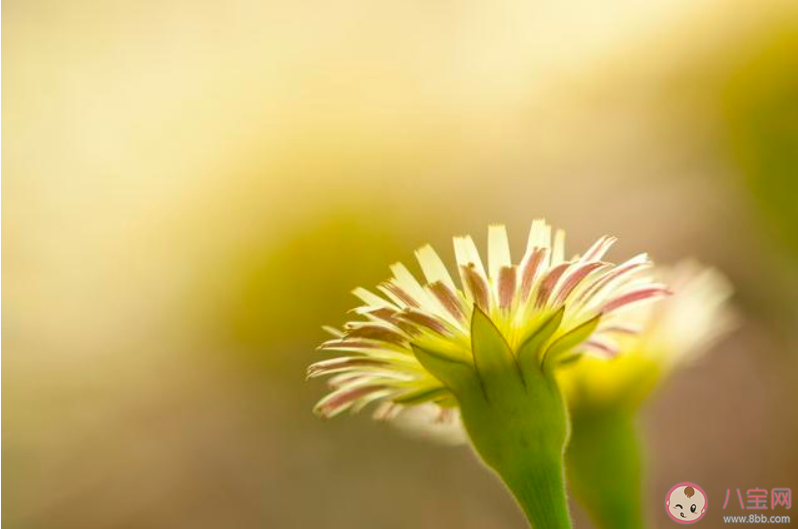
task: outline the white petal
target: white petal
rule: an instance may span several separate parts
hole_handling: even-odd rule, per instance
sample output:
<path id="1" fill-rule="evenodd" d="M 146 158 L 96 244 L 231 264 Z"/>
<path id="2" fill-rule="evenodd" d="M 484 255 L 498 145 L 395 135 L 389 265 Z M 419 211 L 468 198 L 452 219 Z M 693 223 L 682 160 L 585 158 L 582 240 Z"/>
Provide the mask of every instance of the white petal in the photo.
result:
<path id="1" fill-rule="evenodd" d="M 484 277 L 486 277 L 484 267 L 479 253 L 471 236 L 466 236 L 462 237 L 455 237 L 453 241 L 455 254 L 458 267 L 473 264 L 476 271 Z"/>
<path id="2" fill-rule="evenodd" d="M 564 248 L 565 234 L 564 230 L 560 229 L 556 230 L 553 244 L 552 249 L 552 255 L 551 266 L 556 266 L 564 261 Z"/>
<path id="3" fill-rule="evenodd" d="M 528 256 L 534 248 L 551 248 L 551 227 L 542 219 L 535 219 L 532 223 L 528 239 L 526 254 Z"/>
<path id="4" fill-rule="evenodd" d="M 415 251 L 418 261 L 428 283 L 433 283 L 439 280 L 454 291 L 456 288 L 443 262 L 434 250 L 429 244 Z"/>
<path id="5" fill-rule="evenodd" d="M 510 266 L 511 262 L 509 243 L 505 226 L 501 225 L 490 225 L 488 235 L 488 257 L 490 277 L 494 283 L 498 282 L 500 270 L 504 267 Z"/>
<path id="6" fill-rule="evenodd" d="M 421 285 L 408 269 L 401 263 L 397 262 L 390 267 L 395 279 L 396 284 L 421 304 L 422 304 L 426 301 L 427 295 L 425 291 Z"/>
<path id="7" fill-rule="evenodd" d="M 375 307 L 387 307 L 397 309 L 397 307 L 383 298 L 361 287 L 358 287 L 351 292 L 353 294 L 370 306 Z"/>

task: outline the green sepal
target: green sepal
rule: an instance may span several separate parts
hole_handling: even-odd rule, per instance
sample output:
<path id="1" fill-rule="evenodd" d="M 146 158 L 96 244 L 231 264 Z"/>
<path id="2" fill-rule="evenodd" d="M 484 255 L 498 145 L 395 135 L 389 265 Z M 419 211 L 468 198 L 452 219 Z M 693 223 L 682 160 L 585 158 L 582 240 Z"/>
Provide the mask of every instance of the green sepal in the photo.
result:
<path id="1" fill-rule="evenodd" d="M 409 392 L 393 399 L 393 401 L 400 404 L 409 405 L 419 404 L 430 401 L 435 401 L 450 396 L 451 392 L 444 387 L 434 387 L 432 388 L 426 388 Z"/>
<path id="2" fill-rule="evenodd" d="M 543 361 L 545 367 L 552 367 L 556 365 L 561 356 L 579 345 L 584 341 L 590 337 L 597 327 L 601 319 L 601 313 L 570 330 L 552 342 L 544 354 Z"/>
<path id="3" fill-rule="evenodd" d="M 415 356 L 425 369 L 442 383 L 457 396 L 461 396 L 478 384 L 478 378 L 472 364 L 463 359 L 453 357 L 447 354 L 418 346 L 411 343 L 411 347 Z"/>
<path id="4" fill-rule="evenodd" d="M 487 395 L 489 399 L 507 391 L 508 386 L 517 385 L 523 386 L 523 379 L 514 354 L 506 340 L 487 314 L 475 305 L 473 312 L 471 324 L 471 344 L 475 367 Z"/>
<path id="5" fill-rule="evenodd" d="M 546 342 L 553 336 L 560 326 L 566 308 L 562 306 L 542 323 L 538 327 L 522 344 L 519 348 L 517 354 L 518 362 L 525 374 L 529 368 L 539 369 L 541 361 L 541 351 Z"/>

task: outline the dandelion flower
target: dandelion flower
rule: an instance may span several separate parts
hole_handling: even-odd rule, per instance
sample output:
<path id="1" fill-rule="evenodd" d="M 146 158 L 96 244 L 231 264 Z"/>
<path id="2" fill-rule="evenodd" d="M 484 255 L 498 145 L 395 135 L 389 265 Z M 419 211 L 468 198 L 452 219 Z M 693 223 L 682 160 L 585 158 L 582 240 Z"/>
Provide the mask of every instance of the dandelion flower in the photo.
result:
<path id="1" fill-rule="evenodd" d="M 485 463 L 496 471 L 513 492 L 534 526 L 570 527 L 562 484 L 562 454 L 568 431 L 568 419 L 554 373 L 559 367 L 587 354 L 610 358 L 618 352 L 617 329 L 629 327 L 626 316 L 630 308 L 665 296 L 667 287 L 652 280 L 648 272 L 651 262 L 643 253 L 617 265 L 603 260 L 616 238 L 603 236 L 579 256 L 565 257 L 564 234 L 538 219 L 532 223 L 524 256 L 514 264 L 504 226 L 489 226 L 487 262 L 483 261 L 471 237 L 454 237 L 457 283 L 431 245 L 415 252 L 424 277 L 421 281 L 399 262 L 391 266 L 392 277 L 372 291 L 360 288 L 353 292 L 363 303 L 353 310 L 355 317 L 340 330 L 327 328 L 334 337 L 320 346 L 321 351 L 342 354 L 309 366 L 308 377 L 329 376 L 330 393 L 319 402 L 314 411 L 326 418 L 374 404 L 376 418 L 395 419 L 409 409 L 424 405 L 425 414 L 441 424 L 461 420 L 471 442 Z"/>

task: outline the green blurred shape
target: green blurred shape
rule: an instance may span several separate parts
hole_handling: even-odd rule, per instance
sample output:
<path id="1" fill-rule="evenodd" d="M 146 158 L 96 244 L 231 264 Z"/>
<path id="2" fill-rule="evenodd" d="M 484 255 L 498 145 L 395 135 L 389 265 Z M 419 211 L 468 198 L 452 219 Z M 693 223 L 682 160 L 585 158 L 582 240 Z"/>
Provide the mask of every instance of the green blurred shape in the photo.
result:
<path id="1" fill-rule="evenodd" d="M 570 487 L 574 495 L 587 511 L 598 528 L 639 529 L 645 526 L 643 519 L 641 487 L 642 477 L 642 466 L 640 444 L 633 413 L 627 410 L 609 408 L 600 410 L 581 410 L 571 416 L 572 432 L 566 455 L 566 465 Z"/>
<path id="2" fill-rule="evenodd" d="M 374 223 L 372 215 L 356 213 L 354 208 L 340 207 L 341 211 L 315 217 L 301 226 L 280 226 L 283 231 L 277 241 L 264 236 L 262 242 L 257 240 L 235 260 L 231 300 L 222 317 L 226 339 L 263 361 L 282 363 L 290 352 L 282 351 L 288 344 L 296 349 L 307 348 L 311 354 L 315 346 L 324 336 L 321 324 L 339 325 L 343 313 L 358 305 L 358 300 L 348 293 L 360 284 L 368 288 L 389 277 L 389 264 L 401 258 L 406 258 L 410 248 L 396 228 L 383 220 Z"/>
<path id="3" fill-rule="evenodd" d="M 564 386 L 571 422 L 571 438 L 566 450 L 566 468 L 569 485 L 575 497 L 585 509 L 599 529 L 639 529 L 646 526 L 642 504 L 642 479 L 644 463 L 637 422 L 638 410 L 656 386 L 661 373 L 655 363 L 635 354 L 628 354 L 608 362 L 594 359 L 580 360 L 561 374 L 560 379 Z"/>
<path id="4" fill-rule="evenodd" d="M 774 29 L 741 61 L 724 89 L 723 102 L 732 153 L 746 175 L 747 182 L 763 213 L 769 220 L 777 234 L 794 252 L 798 253 L 798 22 L 794 19 L 785 18 L 783 25 Z"/>

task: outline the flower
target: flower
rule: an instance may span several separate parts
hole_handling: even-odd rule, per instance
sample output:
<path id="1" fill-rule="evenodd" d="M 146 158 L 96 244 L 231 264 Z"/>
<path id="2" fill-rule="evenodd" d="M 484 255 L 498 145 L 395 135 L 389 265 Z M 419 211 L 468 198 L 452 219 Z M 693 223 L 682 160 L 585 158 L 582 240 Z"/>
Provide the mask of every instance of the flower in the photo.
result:
<path id="1" fill-rule="evenodd" d="M 642 322 L 642 331 L 637 340 L 638 345 L 632 348 L 639 354 L 657 360 L 665 373 L 695 361 L 736 326 L 737 316 L 729 304 L 733 291 L 731 283 L 720 271 L 691 260 L 684 260 L 671 267 L 663 267 L 655 270 L 655 274 L 667 281 L 675 295 L 654 307 L 645 307 L 637 311 Z"/>
<path id="2" fill-rule="evenodd" d="M 627 316 L 634 332 L 618 340 L 619 354 L 613 362 L 601 363 L 588 359 L 560 371 L 558 380 L 572 410 L 578 406 L 592 407 L 612 405 L 634 408 L 663 380 L 674 371 L 697 360 L 721 338 L 735 327 L 736 317 L 728 302 L 732 292 L 731 283 L 718 271 L 691 260 L 684 260 L 671 267 L 658 267 L 653 270 L 654 276 L 666 282 L 674 294 L 656 305 L 641 306 L 629 311 Z"/>
<path id="3" fill-rule="evenodd" d="M 566 469 L 573 496 L 579 500 L 598 528 L 641 527 L 645 525 L 640 487 L 644 465 L 642 444 L 637 425 L 637 410 L 654 388 L 673 371 L 692 362 L 733 327 L 735 318 L 727 303 L 732 291 L 729 283 L 719 272 L 690 261 L 684 261 L 671 268 L 658 268 L 653 273 L 667 281 L 674 295 L 653 306 L 640 307 L 627 312 L 638 333 L 619 339 L 620 354 L 613 361 L 601 363 L 588 358 L 558 371 L 557 380 L 570 412 L 571 434 L 566 453 Z"/>
<path id="4" fill-rule="evenodd" d="M 458 399 L 447 371 L 465 368 L 483 376 L 495 359 L 477 354 L 472 338 L 476 325 L 493 326 L 504 341 L 515 365 L 531 362 L 554 369 L 588 352 L 603 357 L 614 356 L 619 348 L 618 337 L 634 332 L 626 316 L 629 308 L 667 295 L 667 287 L 652 280 L 648 272 L 651 263 L 644 253 L 617 265 L 602 260 L 616 239 L 604 235 L 582 254 L 566 260 L 564 250 L 564 232 L 558 229 L 552 238 L 552 229 L 543 219 L 532 222 L 525 253 L 518 264 L 512 263 L 506 229 L 499 225 L 489 226 L 487 269 L 471 236 L 453 238 L 460 287 L 430 245 L 415 251 L 425 279 L 422 283 L 401 262 L 391 266 L 393 277 L 376 287 L 379 294 L 359 287 L 352 292 L 364 303 L 353 310 L 357 318 L 345 324 L 343 330 L 326 328 L 334 337 L 318 348 L 344 355 L 313 363 L 308 369 L 308 378 L 328 376 L 332 391 L 316 404 L 315 411 L 325 419 L 349 410 L 356 411 L 376 402 L 375 418 L 394 419 L 409 408 L 424 405 L 424 414 L 445 425 L 459 420 Z"/>

